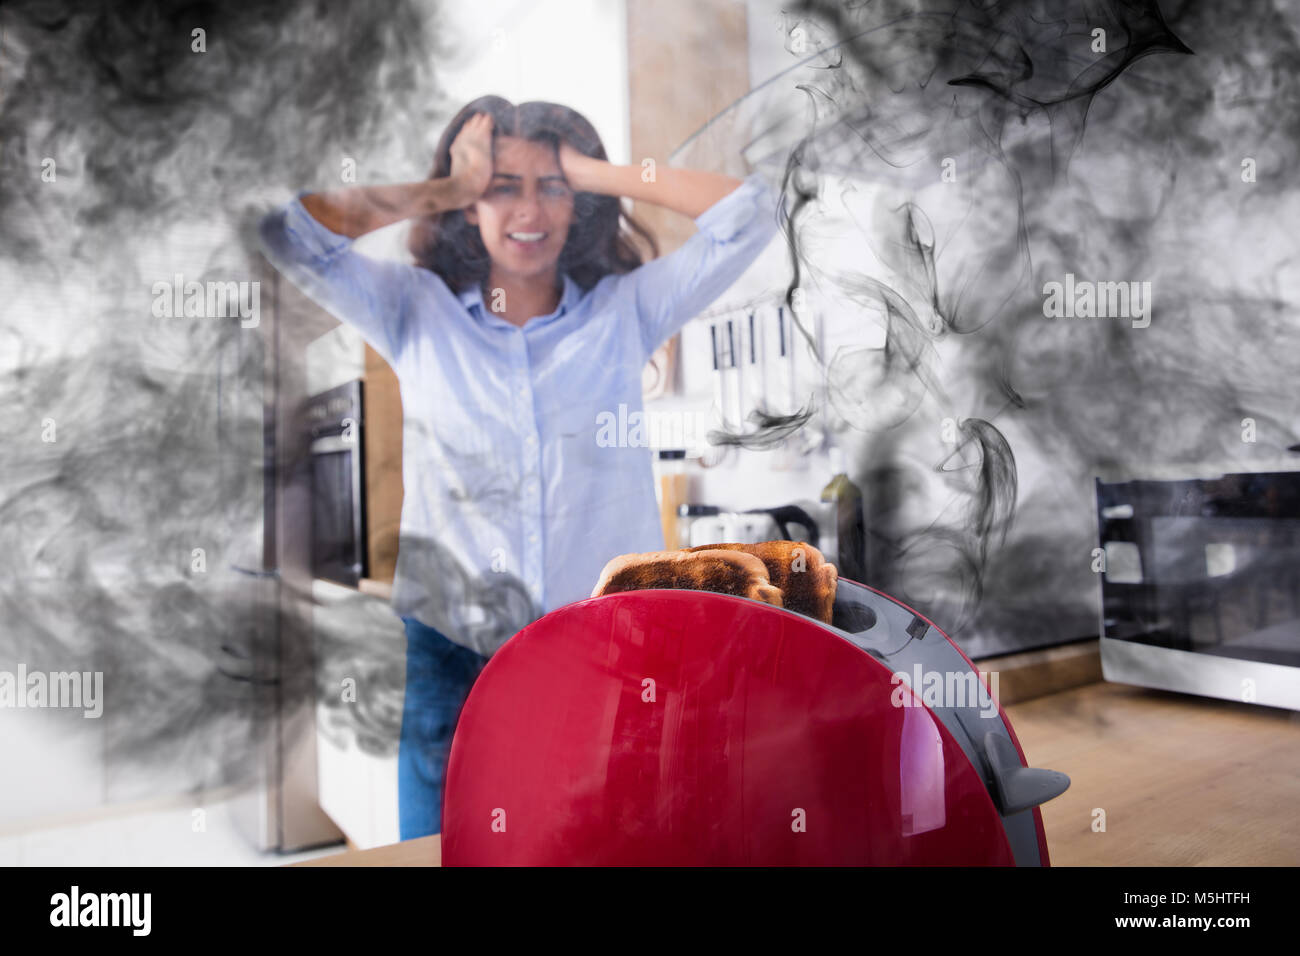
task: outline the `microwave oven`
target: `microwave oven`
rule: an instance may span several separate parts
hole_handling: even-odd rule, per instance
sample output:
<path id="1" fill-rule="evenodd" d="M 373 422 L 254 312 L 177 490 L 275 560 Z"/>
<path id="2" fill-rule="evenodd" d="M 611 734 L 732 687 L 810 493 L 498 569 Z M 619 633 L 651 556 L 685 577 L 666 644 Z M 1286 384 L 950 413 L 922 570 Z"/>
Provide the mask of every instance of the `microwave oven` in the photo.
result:
<path id="1" fill-rule="evenodd" d="M 1100 648 L 1103 673 L 1107 680 L 1300 711 L 1300 472 L 1226 474 L 1214 479 L 1095 483 L 1099 546 L 1093 553 L 1093 570 L 1099 572 L 1101 592 Z"/>

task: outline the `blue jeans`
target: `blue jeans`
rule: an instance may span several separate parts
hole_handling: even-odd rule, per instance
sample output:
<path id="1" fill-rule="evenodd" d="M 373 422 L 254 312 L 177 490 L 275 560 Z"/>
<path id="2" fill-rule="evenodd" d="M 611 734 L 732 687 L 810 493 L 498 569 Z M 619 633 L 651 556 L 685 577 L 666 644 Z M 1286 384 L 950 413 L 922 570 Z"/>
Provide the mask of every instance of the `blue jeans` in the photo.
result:
<path id="1" fill-rule="evenodd" d="M 488 659 L 458 644 L 414 618 L 403 617 L 407 639 L 406 683 L 398 758 L 399 838 L 405 840 L 440 833 L 444 780 L 451 739 L 460 713 L 471 687 Z"/>

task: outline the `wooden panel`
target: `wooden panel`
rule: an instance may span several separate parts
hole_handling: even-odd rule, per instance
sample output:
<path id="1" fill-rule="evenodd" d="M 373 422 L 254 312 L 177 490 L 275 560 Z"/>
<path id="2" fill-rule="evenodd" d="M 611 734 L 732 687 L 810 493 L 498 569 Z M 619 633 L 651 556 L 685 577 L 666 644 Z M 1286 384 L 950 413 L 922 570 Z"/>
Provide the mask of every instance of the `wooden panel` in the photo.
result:
<path id="1" fill-rule="evenodd" d="M 698 4 L 697 0 L 627 0 L 629 84 L 630 162 L 638 166 L 645 157 L 665 165 L 668 154 L 722 110 L 749 91 L 747 12 L 743 2 Z M 696 231 L 691 219 L 646 203 L 634 207 L 634 214 L 656 234 L 662 255 L 675 249 Z"/>
<path id="2" fill-rule="evenodd" d="M 630 160 L 634 166 L 651 157 L 657 165 L 666 165 L 668 154 L 722 110 L 749 90 L 747 11 L 740 2 L 700 4 L 692 0 L 627 0 Z M 696 232 L 693 222 L 685 216 L 648 203 L 633 204 L 632 214 L 655 235 L 661 257 L 677 249 Z M 651 398 L 677 386 L 676 356 L 678 340 L 675 336 L 654 354 L 642 382 Z"/>
<path id="3" fill-rule="evenodd" d="M 402 477 L 402 440 L 403 416 L 398 379 L 389 365 L 368 344 L 365 348 L 364 411 L 364 436 L 369 580 L 392 584 L 395 572 L 404 489 Z"/>
<path id="4" fill-rule="evenodd" d="M 973 661 L 981 674 L 997 673 L 998 684 L 995 690 L 997 699 L 1003 706 L 1093 683 L 1103 679 L 1098 640 L 1091 640 L 1057 647 L 1044 648 Z"/>

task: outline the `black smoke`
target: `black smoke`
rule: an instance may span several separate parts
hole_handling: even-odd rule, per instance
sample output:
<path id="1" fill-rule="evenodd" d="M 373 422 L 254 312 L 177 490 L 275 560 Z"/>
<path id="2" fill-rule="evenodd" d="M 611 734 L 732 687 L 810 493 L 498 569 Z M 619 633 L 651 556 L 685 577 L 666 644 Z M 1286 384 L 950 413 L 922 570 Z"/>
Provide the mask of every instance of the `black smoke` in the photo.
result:
<path id="1" fill-rule="evenodd" d="M 373 629 L 328 636 L 314 649 L 308 621 L 283 619 L 284 591 L 303 586 L 281 578 L 263 544 L 263 516 L 270 468 L 299 469 L 264 445 L 276 358 L 267 279 L 257 246 L 257 221 L 295 191 L 338 184 L 341 158 L 355 158 L 360 182 L 419 179 L 453 105 L 439 100 L 435 67 L 442 55 L 436 4 L 405 0 L 366 7 L 343 0 L 215 2 L 17 2 L 0 6 L 0 259 L 6 296 L 0 324 L 0 456 L 0 669 L 104 671 L 107 801 L 155 796 L 162 775 L 184 788 L 214 788 L 255 778 L 273 713 L 340 698 L 342 676 L 358 682 L 356 699 L 332 730 L 376 752 L 392 751 L 400 718 L 403 668 L 378 650 Z M 238 318 L 156 318 L 151 310 L 153 284 L 180 273 L 189 281 L 263 281 L 262 323 L 245 328 Z M 9 767 L 9 785 L 19 786 L 40 767 Z M 322 650 L 331 660 L 317 688 L 314 658 Z"/>
<path id="2" fill-rule="evenodd" d="M 751 23 L 751 30 L 781 30 L 792 65 L 719 115 L 674 157 L 688 164 L 714 143 L 732 141 L 786 193 L 791 306 L 801 288 L 826 311 L 861 318 L 864 347 L 815 357 L 823 369 L 816 416 L 851 449 L 866 508 L 869 582 L 922 608 L 976 655 L 1097 634 L 1099 588 L 1089 560 L 1096 545 L 1092 479 L 1174 477 L 1295 467 L 1286 454 L 1300 424 L 1297 241 L 1294 229 L 1300 149 L 1300 54 L 1296 14 L 1282 3 L 1197 4 L 1115 0 L 1084 2 L 814 2 L 784 4 L 778 22 Z M 1045 317 L 1043 286 L 1068 274 L 1098 282 L 1151 281 L 1153 321 L 1143 329 L 1119 318 L 1053 319 Z M 1258 428 L 1255 443 L 1241 440 L 1247 418 Z M 764 448 L 766 436 L 750 430 L 744 443 Z"/>

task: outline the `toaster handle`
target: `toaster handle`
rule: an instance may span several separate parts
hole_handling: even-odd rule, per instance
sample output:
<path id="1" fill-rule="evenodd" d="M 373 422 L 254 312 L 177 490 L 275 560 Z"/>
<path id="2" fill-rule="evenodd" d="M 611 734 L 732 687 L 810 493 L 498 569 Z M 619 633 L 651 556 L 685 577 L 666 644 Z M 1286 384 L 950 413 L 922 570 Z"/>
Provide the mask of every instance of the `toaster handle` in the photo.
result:
<path id="1" fill-rule="evenodd" d="M 1052 770 L 1023 767 L 1015 746 L 1009 738 L 991 730 L 984 738 L 984 747 L 993 772 L 996 793 L 1002 814 L 1006 816 L 1034 807 L 1058 796 L 1068 789 L 1070 781 L 1066 774 Z"/>

